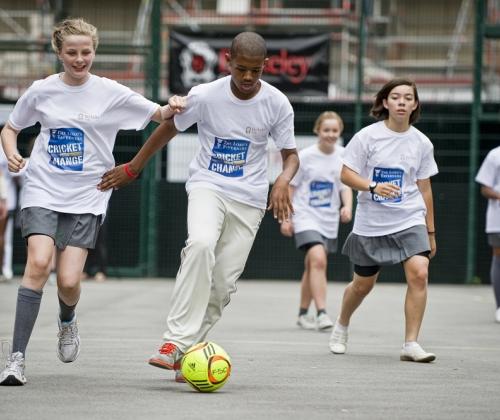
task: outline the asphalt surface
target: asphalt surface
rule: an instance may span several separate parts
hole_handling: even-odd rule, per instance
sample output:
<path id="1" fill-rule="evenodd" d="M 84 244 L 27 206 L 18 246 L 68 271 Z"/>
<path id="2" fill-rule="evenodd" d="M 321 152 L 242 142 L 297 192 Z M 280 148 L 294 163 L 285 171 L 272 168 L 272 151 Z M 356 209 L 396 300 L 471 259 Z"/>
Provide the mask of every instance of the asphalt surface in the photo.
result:
<path id="1" fill-rule="evenodd" d="M 430 285 L 428 306 L 419 342 L 425 349 L 437 353 L 436 362 L 421 364 L 399 361 L 399 351 L 403 340 L 405 284 L 378 284 L 355 315 L 351 323 L 348 354 L 334 356 L 328 349 L 329 333 L 301 330 L 295 325 L 298 307 L 299 283 L 295 281 L 240 281 L 238 291 L 208 338 L 226 349 L 232 359 L 233 371 L 228 383 L 214 394 L 200 394 L 185 384 L 174 383 L 172 373 L 149 366 L 146 361 L 160 343 L 173 285 L 173 280 L 109 280 L 103 283 L 85 282 L 78 312 L 82 349 L 79 359 L 71 364 L 62 364 L 56 357 L 57 311 L 56 287 L 46 286 L 39 317 L 27 352 L 27 385 L 23 387 L 0 387 L 0 419 L 158 419 L 316 419 L 500 419 L 500 324 L 494 322 L 494 299 L 489 286 Z M 11 340 L 18 280 L 0 284 L 0 339 Z M 330 283 L 328 312 L 334 317 L 339 307 L 344 283 Z"/>

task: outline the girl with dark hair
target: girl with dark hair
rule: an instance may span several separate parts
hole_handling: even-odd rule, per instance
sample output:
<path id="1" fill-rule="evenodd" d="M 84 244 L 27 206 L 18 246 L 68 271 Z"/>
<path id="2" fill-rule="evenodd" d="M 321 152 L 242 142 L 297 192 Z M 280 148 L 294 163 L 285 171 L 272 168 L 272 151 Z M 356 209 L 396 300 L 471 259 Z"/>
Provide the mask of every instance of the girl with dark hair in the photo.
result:
<path id="1" fill-rule="evenodd" d="M 407 285 L 405 305 L 405 340 L 400 356 L 401 361 L 432 362 L 436 356 L 423 350 L 417 341 L 426 305 L 429 261 L 435 254 L 436 248 L 432 192 L 430 178 L 439 172 L 433 155 L 433 145 L 426 136 L 412 125 L 418 119 L 420 108 L 415 82 L 405 79 L 395 79 L 388 82 L 377 94 L 370 114 L 380 121 L 361 129 L 351 140 L 344 150 L 341 178 L 343 183 L 358 191 L 356 212 L 353 229 L 345 243 L 342 253 L 347 254 L 354 265 L 353 281 L 345 288 L 340 315 L 336 322 L 330 338 L 330 349 L 335 354 L 345 354 L 351 316 L 374 286 L 382 266 L 401 263 L 404 269 Z"/>

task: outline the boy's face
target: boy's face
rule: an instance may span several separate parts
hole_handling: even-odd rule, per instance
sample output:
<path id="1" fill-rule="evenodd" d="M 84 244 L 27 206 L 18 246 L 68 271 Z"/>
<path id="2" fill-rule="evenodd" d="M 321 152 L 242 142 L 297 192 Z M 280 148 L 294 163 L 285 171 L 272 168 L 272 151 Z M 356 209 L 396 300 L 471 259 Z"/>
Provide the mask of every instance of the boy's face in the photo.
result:
<path id="1" fill-rule="evenodd" d="M 229 64 L 231 75 L 231 88 L 234 95 L 240 99 L 250 99 L 257 93 L 260 87 L 260 80 L 264 67 L 267 62 L 267 58 L 259 56 L 247 56 L 243 54 L 239 54 L 234 57 L 227 53 L 226 57 Z"/>

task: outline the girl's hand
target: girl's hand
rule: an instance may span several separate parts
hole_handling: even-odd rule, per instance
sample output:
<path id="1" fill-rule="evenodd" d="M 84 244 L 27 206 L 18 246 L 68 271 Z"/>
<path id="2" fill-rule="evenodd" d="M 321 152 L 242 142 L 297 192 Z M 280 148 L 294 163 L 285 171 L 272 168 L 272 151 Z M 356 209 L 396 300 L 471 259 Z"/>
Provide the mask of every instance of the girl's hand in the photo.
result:
<path id="1" fill-rule="evenodd" d="M 374 193 L 380 196 L 391 199 L 391 198 L 395 198 L 401 195 L 401 191 L 400 187 L 391 183 L 378 183 L 374 190 L 373 189 Z"/>
<path id="2" fill-rule="evenodd" d="M 25 159 L 20 155 L 18 153 L 14 153 L 8 157 L 8 168 L 10 172 L 18 173 L 25 165 L 26 163 Z"/>
<path id="3" fill-rule="evenodd" d="M 349 223 L 352 219 L 352 209 L 344 206 L 345 207 L 341 207 L 340 212 L 340 219 L 341 223 Z"/>

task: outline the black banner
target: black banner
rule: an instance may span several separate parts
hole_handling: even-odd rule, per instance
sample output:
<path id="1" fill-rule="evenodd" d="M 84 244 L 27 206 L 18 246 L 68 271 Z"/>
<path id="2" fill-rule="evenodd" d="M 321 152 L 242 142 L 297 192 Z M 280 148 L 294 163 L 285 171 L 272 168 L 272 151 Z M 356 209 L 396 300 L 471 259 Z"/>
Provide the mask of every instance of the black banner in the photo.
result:
<path id="1" fill-rule="evenodd" d="M 318 35 L 265 35 L 269 59 L 263 74 L 263 79 L 288 95 L 327 96 L 328 92 L 329 58 L 329 33 Z M 186 94 L 190 88 L 201 83 L 206 83 L 229 74 L 229 70 L 226 56 L 232 40 L 236 34 L 213 35 L 200 33 L 193 34 L 170 32 L 170 56 L 169 79 L 171 92 L 177 94 Z"/>

